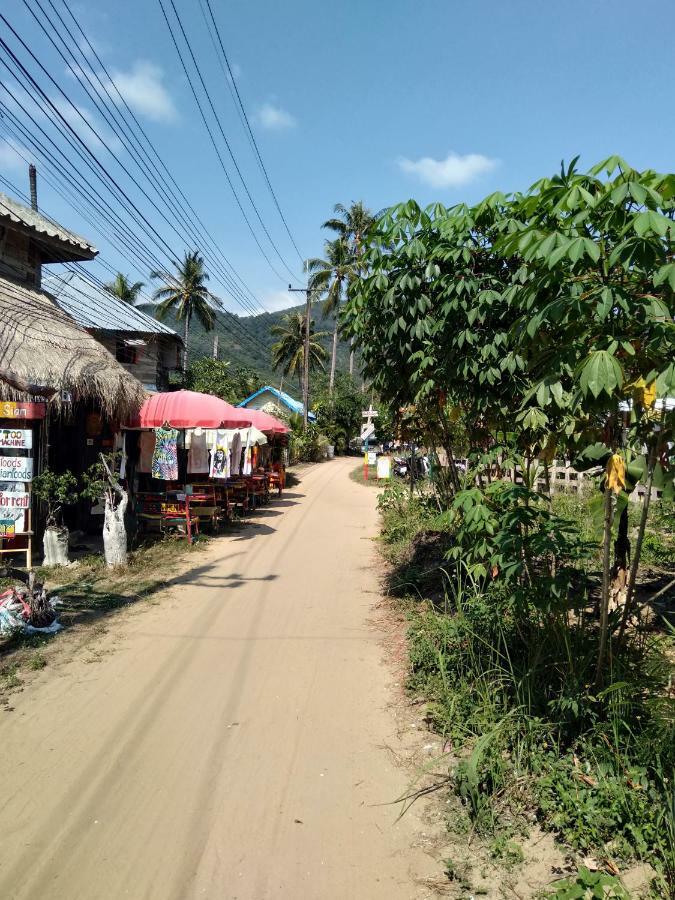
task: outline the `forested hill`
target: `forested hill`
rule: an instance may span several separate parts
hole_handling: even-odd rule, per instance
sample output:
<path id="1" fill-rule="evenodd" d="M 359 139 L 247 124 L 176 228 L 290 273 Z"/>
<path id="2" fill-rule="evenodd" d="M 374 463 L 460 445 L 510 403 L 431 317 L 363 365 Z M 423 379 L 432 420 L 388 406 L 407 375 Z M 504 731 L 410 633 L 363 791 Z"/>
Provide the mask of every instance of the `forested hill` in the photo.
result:
<path id="1" fill-rule="evenodd" d="M 276 339 L 270 332 L 271 326 L 279 323 L 285 314 L 304 310 L 304 305 L 275 312 L 246 317 L 242 317 L 229 313 L 219 313 L 217 323 L 213 331 L 207 333 L 197 321 L 193 320 L 191 324 L 189 346 L 191 358 L 213 354 L 214 335 L 219 334 L 218 358 L 229 361 L 234 366 L 247 366 L 256 370 L 264 381 L 274 384 L 279 380 L 279 374 L 273 371 L 271 363 L 271 347 Z M 334 324 L 332 317 L 325 317 L 321 310 L 321 304 L 316 303 L 313 312 L 315 330 L 329 332 L 322 340 L 330 354 Z M 337 370 L 348 371 L 349 357 L 349 347 L 347 342 L 339 342 Z M 182 323 L 177 323 L 170 314 L 164 321 L 182 335 Z M 143 306 L 145 311 L 152 315 L 152 306 Z M 329 358 L 325 364 L 328 372 L 330 363 Z"/>

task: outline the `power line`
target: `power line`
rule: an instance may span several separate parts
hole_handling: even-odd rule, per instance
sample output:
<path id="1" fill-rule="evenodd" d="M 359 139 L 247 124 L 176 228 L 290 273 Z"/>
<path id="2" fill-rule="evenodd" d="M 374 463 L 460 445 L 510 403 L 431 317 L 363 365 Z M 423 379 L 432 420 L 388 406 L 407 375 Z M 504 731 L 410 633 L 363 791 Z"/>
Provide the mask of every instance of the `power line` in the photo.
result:
<path id="1" fill-rule="evenodd" d="M 51 35 L 25 0 L 26 5 L 38 24 L 113 132 L 121 141 L 142 173 L 146 177 L 169 212 L 170 220 L 153 205 L 174 232 L 184 240 L 186 234 L 179 232 L 174 222 L 185 223 L 190 243 L 200 244 L 203 240 L 196 232 L 192 222 L 166 180 L 161 174 L 128 124 L 118 112 L 107 87 L 93 69 L 81 50 L 82 58 L 111 102 L 110 110 L 102 102 L 101 93 L 92 82 L 85 68 L 77 62 L 71 50 L 58 31 L 57 27 L 38 0 L 34 0 L 75 65 L 75 68 L 57 45 Z M 215 259 L 210 258 L 209 252 L 201 248 L 211 266 L 221 278 L 226 289 L 238 304 L 252 313 L 256 312 L 229 273 L 225 271 Z M 143 190 L 120 161 L 107 143 L 106 148 L 139 189 Z M 75 47 L 77 43 L 58 12 L 54 11 Z M 130 141 L 130 137 L 141 150 L 141 154 Z M 83 75 L 92 90 L 84 84 Z"/>
<path id="2" fill-rule="evenodd" d="M 140 134 L 178 194 L 192 214 L 195 220 L 203 231 L 214 251 L 221 256 L 227 268 L 231 269 L 233 277 L 241 286 L 247 295 L 264 310 L 263 306 L 224 255 L 210 235 L 206 226 L 182 190 L 131 108 L 115 83 L 96 50 L 83 30 L 78 20 L 73 13 L 66 0 L 62 0 L 63 4 L 89 51 L 100 67 L 112 89 Z M 82 48 L 80 47 L 81 55 L 99 82 L 103 83 L 93 68 Z M 106 94 L 110 97 L 113 107 L 117 105 L 106 88 Z M 79 47 L 79 41 L 73 38 L 73 44 Z M 64 24 L 67 34 L 73 35 Z M 62 20 L 56 9 L 57 16 Z M 141 140 L 137 142 L 142 146 Z"/>
<path id="3" fill-rule="evenodd" d="M 117 330 L 118 320 L 110 317 L 110 311 L 92 296 L 58 275 L 51 276 L 61 280 L 62 284 L 67 284 L 68 290 L 62 290 L 57 294 L 78 303 L 81 296 L 103 316 L 103 321 L 107 320 L 111 330 Z M 232 316 L 230 321 L 219 320 L 225 329 L 237 340 L 248 340 L 250 345 L 255 348 L 267 352 L 267 347 L 255 337 L 249 334 L 238 318 Z M 107 290 L 106 285 L 83 267 L 78 264 L 64 264 L 67 270 L 80 275 L 97 289 L 102 290 Z M 148 324 L 143 314 L 136 307 L 129 305 L 128 311 L 134 316 L 139 323 L 139 330 L 146 330 Z M 2 178 L 2 182 L 6 184 L 20 197 L 23 193 L 6 179 Z M 38 246 L 47 247 L 39 238 L 33 238 Z M 12 212 L 16 212 L 0 200 L 0 205 Z M 241 330 L 238 334 L 234 329 L 235 325 Z M 52 218 L 48 220 L 60 227 Z M 217 309 L 213 309 L 214 313 L 217 319 Z"/>
<path id="4" fill-rule="evenodd" d="M 81 160 L 86 163 L 88 167 L 98 179 L 109 191 L 111 183 L 115 189 L 112 194 L 115 195 L 115 191 L 131 204 L 131 205 L 148 226 L 155 236 L 152 240 L 159 250 L 170 259 L 173 254 L 170 247 L 148 221 L 145 217 L 131 200 L 128 195 L 93 153 L 69 124 L 54 104 L 39 86 L 35 80 L 21 63 L 5 42 L 0 37 L 0 43 L 3 47 L 6 53 L 14 62 L 21 72 L 24 81 L 26 81 L 38 92 L 39 96 L 43 98 L 43 103 L 41 106 L 35 97 L 31 94 L 31 98 L 39 110 L 44 111 L 44 103 L 46 102 L 53 112 L 73 136 L 73 139 L 65 135 L 67 143 L 76 153 Z M 74 168 L 72 163 L 37 122 L 34 117 L 30 115 L 24 106 L 5 84 L 3 88 L 40 132 L 54 147 L 68 165 Z M 106 207 L 105 201 L 94 187 L 90 188 L 99 199 L 100 203 L 98 205 L 87 190 L 88 200 L 97 211 L 101 211 L 101 206 Z M 61 166 L 58 167 L 69 183 L 78 183 L 69 172 Z M 45 71 L 30 50 L 18 36 L 14 30 L 9 26 L 11 31 L 18 39 L 31 56 L 40 66 L 44 72 Z M 44 145 L 39 142 L 31 141 L 42 153 L 46 158 L 50 158 L 50 154 L 45 151 Z M 154 251 L 150 251 L 144 244 L 145 253 L 154 256 Z M 102 172 L 97 171 L 89 160 L 90 156 L 96 165 Z M 3 64 L 12 75 L 12 70 L 3 59 Z M 130 237 L 134 240 L 134 236 L 126 229 L 126 225 L 122 223 Z M 25 137 L 30 140 L 30 136 L 22 129 Z M 79 112 L 75 106 L 71 103 L 70 104 L 76 112 Z M 4 16 L 0 16 L 6 24 L 8 24 Z M 114 214 L 118 221 L 121 222 L 120 217 Z M 82 189 L 82 182 L 80 181 L 78 186 Z M 11 118 L 20 125 L 14 116 Z M 238 321 L 233 317 L 233 321 Z M 88 124 L 85 119 L 85 124 L 90 125 Z M 74 137 L 77 145 L 73 140 Z M 111 220 L 114 228 L 115 226 Z"/>
<path id="5" fill-rule="evenodd" d="M 303 267 L 305 261 L 291 232 L 274 190 L 247 115 L 234 76 L 211 5 L 210 0 L 205 0 L 222 55 L 226 65 L 229 78 L 225 76 L 227 82 L 236 97 L 236 105 L 240 113 L 251 143 L 256 155 L 275 205 L 287 233 Z M 199 0 L 201 9 L 208 29 L 208 21 L 204 13 L 203 0 Z"/>
<path id="6" fill-rule="evenodd" d="M 194 53 L 173 0 L 169 0 L 171 6 L 200 82 L 219 131 L 247 196 L 264 232 L 281 263 L 291 275 L 291 277 L 296 277 L 285 261 L 269 232 L 252 197 L 224 131 Z M 185 72 L 205 123 L 207 119 L 204 115 L 182 56 L 179 49 L 162 0 L 158 0 L 166 23 Z M 243 209 L 229 176 L 226 172 L 228 180 L 243 214 Z M 272 265 L 268 257 L 264 254 L 270 266 L 280 280 L 286 281 Z M 215 149 L 216 145 L 211 130 L 207 127 Z M 225 171 L 221 155 L 217 153 Z M 247 218 L 245 217 L 248 225 L 253 231 Z M 262 248 L 256 238 L 256 242 L 262 251 Z"/>

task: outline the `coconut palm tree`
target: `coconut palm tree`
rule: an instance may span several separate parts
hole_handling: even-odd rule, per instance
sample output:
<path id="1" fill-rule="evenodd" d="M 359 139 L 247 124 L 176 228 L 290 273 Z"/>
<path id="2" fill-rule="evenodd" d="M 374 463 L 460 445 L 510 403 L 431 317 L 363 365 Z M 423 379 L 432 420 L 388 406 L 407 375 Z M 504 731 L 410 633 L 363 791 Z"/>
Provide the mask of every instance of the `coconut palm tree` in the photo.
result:
<path id="1" fill-rule="evenodd" d="M 135 306 L 139 295 L 145 283 L 139 281 L 132 283 L 128 277 L 119 271 L 113 281 L 105 284 L 105 288 L 116 297 L 131 306 Z"/>
<path id="2" fill-rule="evenodd" d="M 206 331 L 212 331 L 215 320 L 215 313 L 212 303 L 218 299 L 205 287 L 209 277 L 204 268 L 204 262 L 198 251 L 186 252 L 182 263 L 175 263 L 176 269 L 175 274 L 157 271 L 151 272 L 151 277 L 163 280 L 164 285 L 156 289 L 153 296 L 158 303 L 155 312 L 156 318 L 163 320 L 171 310 L 175 312 L 176 320 L 184 322 L 184 340 L 183 373 L 187 372 L 189 327 L 192 319 L 195 315 Z"/>
<path id="3" fill-rule="evenodd" d="M 334 315 L 334 325 L 329 386 L 329 394 L 333 394 L 336 364 L 338 333 L 338 319 L 339 311 L 349 279 L 354 275 L 354 261 L 347 238 L 343 236 L 325 243 L 325 258 L 312 258 L 307 261 L 306 268 L 310 275 L 309 284 L 310 289 L 325 297 L 323 308 L 324 315 Z"/>
<path id="4" fill-rule="evenodd" d="M 271 326 L 270 332 L 279 338 L 271 347 L 273 366 L 275 370 L 281 368 L 284 376 L 297 377 L 300 387 L 302 382 L 305 338 L 305 315 L 299 312 L 293 312 L 283 316 L 280 324 Z M 313 331 L 314 321 L 310 320 L 309 358 L 309 371 L 323 369 L 325 360 L 329 354 L 319 340 L 327 336 L 329 332 L 317 332 Z"/>
<path id="5" fill-rule="evenodd" d="M 361 268 L 360 260 L 364 250 L 364 238 L 367 231 L 373 223 L 376 217 L 365 205 L 362 201 L 356 201 L 348 208 L 339 203 L 334 206 L 335 216 L 323 223 L 323 227 L 333 231 L 348 242 L 354 261 L 356 275 L 360 274 Z M 354 360 L 354 353 L 352 348 L 350 353 L 349 374 L 353 376 Z M 351 343 L 353 347 L 353 338 Z"/>
<path id="6" fill-rule="evenodd" d="M 348 208 L 339 203 L 334 206 L 334 217 L 324 222 L 323 227 L 333 231 L 348 240 L 356 257 L 361 255 L 365 234 L 376 218 L 362 201 L 356 201 Z"/>

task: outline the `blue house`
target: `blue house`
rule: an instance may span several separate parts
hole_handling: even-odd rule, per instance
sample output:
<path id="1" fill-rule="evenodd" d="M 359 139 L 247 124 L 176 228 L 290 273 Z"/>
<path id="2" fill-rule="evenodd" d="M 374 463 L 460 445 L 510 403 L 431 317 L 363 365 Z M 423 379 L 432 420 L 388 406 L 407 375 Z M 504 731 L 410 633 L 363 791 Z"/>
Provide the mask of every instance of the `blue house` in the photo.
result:
<path id="1" fill-rule="evenodd" d="M 263 387 L 238 404 L 241 407 L 245 407 L 253 409 L 262 409 L 271 404 L 277 407 L 282 413 L 303 415 L 304 409 L 302 402 L 298 401 L 288 394 L 268 385 Z M 309 410 L 308 417 L 309 421 L 315 421 L 317 416 Z"/>

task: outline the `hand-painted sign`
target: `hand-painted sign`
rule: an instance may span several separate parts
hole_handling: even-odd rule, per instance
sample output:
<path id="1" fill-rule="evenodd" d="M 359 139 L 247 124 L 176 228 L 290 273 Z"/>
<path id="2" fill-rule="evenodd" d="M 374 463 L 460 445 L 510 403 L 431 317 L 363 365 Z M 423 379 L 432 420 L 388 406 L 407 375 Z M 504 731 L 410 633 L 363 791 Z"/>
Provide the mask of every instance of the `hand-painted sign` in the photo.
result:
<path id="1" fill-rule="evenodd" d="M 33 433 L 31 429 L 10 429 L 2 428 L 0 431 L 0 448 L 28 449 L 32 449 L 33 443 Z"/>
<path id="2" fill-rule="evenodd" d="M 0 537 L 9 537 L 25 532 L 25 514 L 30 505 L 30 493 L 23 491 L 0 491 Z"/>
<path id="3" fill-rule="evenodd" d="M 0 482 L 28 482 L 32 481 L 33 473 L 33 459 L 29 457 L 17 457 L 0 456 Z"/>
<path id="4" fill-rule="evenodd" d="M 377 461 L 377 455 L 376 451 L 367 451 L 367 462 L 369 466 L 376 465 Z"/>
<path id="5" fill-rule="evenodd" d="M 18 402 L 4 401 L 0 403 L 0 419 L 4 418 L 15 419 L 43 419 L 46 414 L 46 404 L 43 402 Z"/>
<path id="6" fill-rule="evenodd" d="M 377 458 L 377 479 L 391 479 L 391 458 L 386 456 L 381 456 Z"/>

